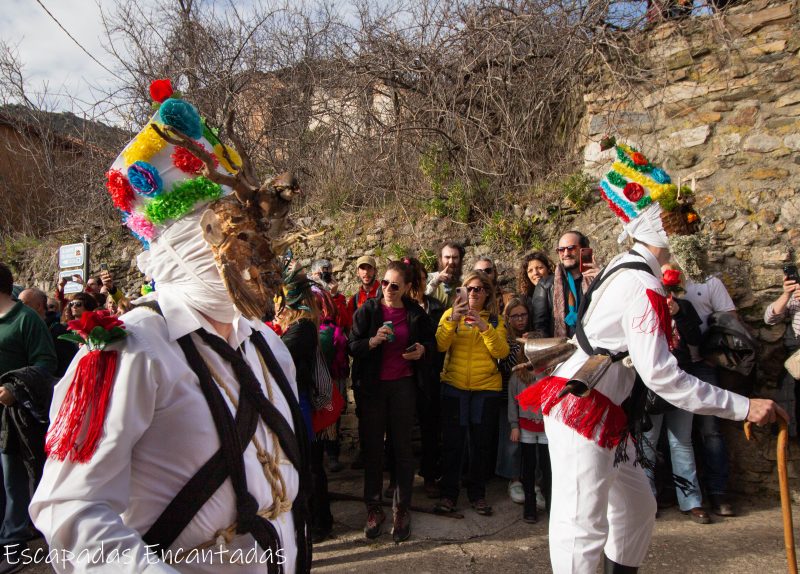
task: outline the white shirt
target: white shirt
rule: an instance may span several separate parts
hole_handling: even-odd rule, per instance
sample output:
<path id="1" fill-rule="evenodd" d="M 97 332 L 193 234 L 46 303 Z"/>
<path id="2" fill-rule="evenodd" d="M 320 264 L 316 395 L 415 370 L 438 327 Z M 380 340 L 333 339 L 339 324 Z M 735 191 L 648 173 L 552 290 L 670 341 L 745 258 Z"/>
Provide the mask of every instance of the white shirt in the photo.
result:
<path id="1" fill-rule="evenodd" d="M 673 405 L 697 414 L 711 414 L 730 419 L 739 420 L 746 418 L 749 408 L 749 399 L 708 384 L 682 371 L 670 350 L 666 338 L 658 329 L 658 321 L 647 294 L 648 289 L 664 295 L 659 264 L 654 255 L 639 243 L 632 249 L 642 255 L 654 274 L 635 270 L 626 270 L 606 282 L 604 293 L 584 324 L 584 329 L 592 347 L 607 349 L 614 353 L 628 351 L 634 366 L 645 384 Z M 618 406 L 631 394 L 636 372 L 619 361 L 612 365 L 595 388 Z M 586 361 L 587 356 L 579 347 L 575 354 L 555 369 L 554 376 L 571 378 Z M 642 261 L 642 257 L 626 253 L 614 259 L 609 265 L 609 269 L 622 262 Z"/>
<path id="2" fill-rule="evenodd" d="M 686 282 L 686 291 L 683 298 L 691 302 L 698 314 L 702 322 L 700 327 L 703 334 L 708 328 L 708 317 L 715 312 L 731 312 L 736 311 L 735 305 L 721 280 L 712 276 L 704 283 L 694 283 L 687 279 Z"/>
<path id="3" fill-rule="evenodd" d="M 29 509 L 32 519 L 53 549 L 105 557 L 105 561 L 52 564 L 57 572 L 107 572 L 115 574 L 141 572 L 195 572 L 248 574 L 267 571 L 255 558 L 246 564 L 220 564 L 221 554 L 213 555 L 213 562 L 197 560 L 170 566 L 156 560 L 141 538 L 183 486 L 221 446 L 206 399 L 175 338 L 195 326 L 203 326 L 210 333 L 216 332 L 200 314 L 184 308 L 178 317 L 165 313 L 169 330 L 163 318 L 150 309 L 138 308 L 121 317 L 129 334 L 123 342 L 111 346 L 120 348 L 117 373 L 108 408 L 103 437 L 90 462 L 83 464 L 49 459 Z M 237 317 L 229 342 L 236 347 L 244 340 L 245 355 L 266 394 L 267 384 L 272 388 L 273 403 L 293 427 L 289 405 L 271 377 L 265 382 L 256 349 L 247 339 L 254 330 L 262 332 L 296 393 L 295 369 L 291 356 L 277 335 L 263 325 Z M 186 551 L 213 539 L 217 531 L 231 526 L 236 520 L 234 491 L 228 478 L 195 516 L 169 549 Z M 272 504 L 272 494 L 251 441 L 244 454 L 248 489 L 263 510 Z M 286 573 L 294 572 L 296 549 L 292 512 L 285 512 L 272 522 L 279 533 Z M 198 351 L 238 399 L 239 385 L 227 363 L 193 334 Z M 79 358 L 87 352 L 83 348 L 55 389 L 50 415 L 54 421 L 70 384 Z M 282 453 L 280 467 L 290 501 L 295 499 L 298 488 L 298 474 Z M 255 540 L 249 535 L 239 535 L 227 547 L 232 552 L 238 547 L 243 555 L 254 548 Z M 274 452 L 273 441 L 261 420 L 255 435 L 270 453 Z M 235 410 L 223 392 L 231 412 Z"/>

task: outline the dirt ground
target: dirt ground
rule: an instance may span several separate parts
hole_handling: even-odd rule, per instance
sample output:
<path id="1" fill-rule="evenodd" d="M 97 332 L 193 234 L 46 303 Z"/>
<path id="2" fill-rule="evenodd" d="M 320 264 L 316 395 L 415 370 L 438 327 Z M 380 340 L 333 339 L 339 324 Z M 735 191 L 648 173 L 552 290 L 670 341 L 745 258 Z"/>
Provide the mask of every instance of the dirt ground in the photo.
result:
<path id="1" fill-rule="evenodd" d="M 505 480 L 495 479 L 490 484 L 487 498 L 495 511 L 492 517 L 475 515 L 463 498 L 458 504 L 465 518 L 455 519 L 420 513 L 412 514 L 412 535 L 408 541 L 397 546 L 391 541 L 390 509 L 384 534 L 375 541 L 366 541 L 362 532 L 365 516 L 364 506 L 358 502 L 333 502 L 332 509 L 335 520 L 334 537 L 314 547 L 313 571 L 321 573 L 397 573 L 430 574 L 463 573 L 512 574 L 525 572 L 535 574 L 551 572 L 548 555 L 546 515 L 542 514 L 539 523 L 533 525 L 522 522 L 522 508 L 507 497 Z M 657 523 L 647 560 L 640 570 L 640 574 L 671 573 L 719 573 L 766 574 L 787 572 L 779 500 L 737 500 L 738 517 L 726 519 L 715 517 L 712 525 L 696 525 L 674 508 L 663 510 Z M 330 476 L 330 491 L 357 495 L 361 487 L 361 472 L 348 469 Z M 414 493 L 414 505 L 431 507 L 433 502 L 426 498 L 419 478 Z M 50 567 L 38 564 L 22 570 L 27 574 L 47 574 Z"/>

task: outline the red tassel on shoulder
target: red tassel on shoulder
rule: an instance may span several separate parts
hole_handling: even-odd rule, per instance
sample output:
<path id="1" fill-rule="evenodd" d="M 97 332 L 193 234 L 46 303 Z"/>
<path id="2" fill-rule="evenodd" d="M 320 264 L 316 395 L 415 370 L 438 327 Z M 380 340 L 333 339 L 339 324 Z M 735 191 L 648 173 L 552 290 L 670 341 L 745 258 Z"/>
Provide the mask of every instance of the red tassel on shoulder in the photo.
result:
<path id="1" fill-rule="evenodd" d="M 101 437 L 115 374 L 118 354 L 116 350 L 92 350 L 80 359 L 72 381 L 56 418 L 47 434 L 45 449 L 47 456 L 62 461 L 68 458 L 73 462 L 88 462 L 94 454 Z"/>
<path id="2" fill-rule="evenodd" d="M 122 340 L 126 335 L 123 323 L 106 310 L 83 312 L 78 320 L 68 322 L 68 327 L 72 332 L 58 338 L 88 346 L 89 351 L 79 359 L 74 375 L 56 418 L 52 423 L 46 437 L 45 451 L 47 456 L 62 461 L 68 459 L 73 462 L 85 463 L 91 459 L 101 438 L 117 366 L 118 351 L 105 349 L 107 345 Z"/>
<path id="3" fill-rule="evenodd" d="M 658 330 L 665 335 L 669 345 L 670 350 L 674 348 L 672 334 L 672 317 L 666 297 L 653 290 L 647 289 L 646 293 L 656 315 L 658 323 Z"/>

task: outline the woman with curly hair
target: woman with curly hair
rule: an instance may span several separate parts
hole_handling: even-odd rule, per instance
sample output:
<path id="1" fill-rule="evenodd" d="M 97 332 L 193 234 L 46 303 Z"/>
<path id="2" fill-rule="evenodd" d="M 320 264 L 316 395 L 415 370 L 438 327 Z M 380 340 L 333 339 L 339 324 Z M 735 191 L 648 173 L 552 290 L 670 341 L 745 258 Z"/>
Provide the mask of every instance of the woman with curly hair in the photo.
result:
<path id="1" fill-rule="evenodd" d="M 536 251 L 528 254 L 523 258 L 518 269 L 517 278 L 517 287 L 518 295 L 524 298 L 526 305 L 529 310 L 533 310 L 533 297 L 535 288 L 540 282 L 544 282 L 546 288 L 553 280 L 554 264 L 544 252 L 540 251 Z M 530 313 L 527 331 L 533 330 L 533 313 Z"/>

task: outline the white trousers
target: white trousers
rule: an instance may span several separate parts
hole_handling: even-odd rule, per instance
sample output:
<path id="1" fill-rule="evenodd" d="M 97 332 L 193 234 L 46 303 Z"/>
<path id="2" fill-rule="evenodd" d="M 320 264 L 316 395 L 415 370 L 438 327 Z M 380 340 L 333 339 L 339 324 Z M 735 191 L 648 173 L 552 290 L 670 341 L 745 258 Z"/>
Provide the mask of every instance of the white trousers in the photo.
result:
<path id="1" fill-rule="evenodd" d="M 627 566 L 639 567 L 646 557 L 655 520 L 656 503 L 647 478 L 641 466 L 633 466 L 635 454 L 629 440 L 629 462 L 613 465 L 615 449 L 602 448 L 551 416 L 545 416 L 545 428 L 548 439 L 552 470 L 552 497 L 549 528 L 549 543 L 553 574 L 595 574 L 603 553 L 616 563 Z"/>

